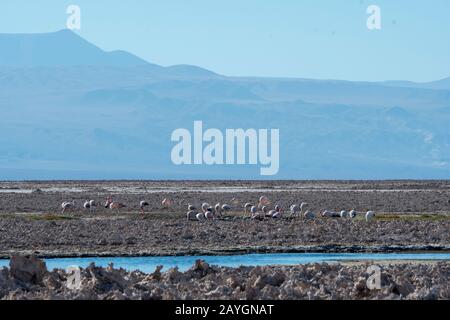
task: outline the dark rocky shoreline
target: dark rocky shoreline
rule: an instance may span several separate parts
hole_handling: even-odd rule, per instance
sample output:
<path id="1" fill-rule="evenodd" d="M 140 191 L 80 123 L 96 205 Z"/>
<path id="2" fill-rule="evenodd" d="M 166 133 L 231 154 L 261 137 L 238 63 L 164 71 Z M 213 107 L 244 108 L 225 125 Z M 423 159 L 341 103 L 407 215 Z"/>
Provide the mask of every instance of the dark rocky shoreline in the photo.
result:
<path id="1" fill-rule="evenodd" d="M 265 247 L 229 248 L 225 250 L 211 250 L 205 251 L 197 249 L 184 251 L 180 250 L 176 251 L 159 251 L 156 253 L 149 252 L 129 253 L 118 251 L 89 252 L 85 253 L 81 252 L 71 252 L 27 250 L 15 250 L 5 251 L 0 255 L 0 259 L 8 259 L 15 254 L 19 254 L 27 256 L 32 255 L 42 259 L 69 258 L 128 257 L 154 257 L 177 256 L 213 256 L 217 255 L 226 256 L 253 254 L 272 254 L 295 253 L 406 253 L 450 253 L 450 245 L 444 245 L 392 246 L 339 246 L 328 245 L 324 246 L 304 246 L 282 247 Z"/>

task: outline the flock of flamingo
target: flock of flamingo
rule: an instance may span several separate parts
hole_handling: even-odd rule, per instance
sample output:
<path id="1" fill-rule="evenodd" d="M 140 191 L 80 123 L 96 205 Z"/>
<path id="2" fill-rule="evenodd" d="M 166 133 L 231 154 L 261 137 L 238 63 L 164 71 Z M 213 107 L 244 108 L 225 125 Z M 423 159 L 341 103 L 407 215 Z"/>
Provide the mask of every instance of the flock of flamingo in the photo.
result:
<path id="1" fill-rule="evenodd" d="M 248 216 L 254 220 L 279 219 L 283 217 L 285 213 L 281 206 L 277 204 L 270 210 L 270 200 L 265 196 L 261 196 L 255 205 L 251 203 L 245 203 L 244 208 L 244 216 Z M 205 202 L 201 205 L 199 210 L 193 205 L 189 203 L 187 210 L 186 217 L 188 221 L 197 221 L 204 222 L 210 220 L 214 220 L 223 217 L 224 213 L 233 210 L 232 205 L 217 203 L 214 207 Z M 292 218 L 297 217 L 301 217 L 308 220 L 313 220 L 318 216 L 308 208 L 308 203 L 302 202 L 299 204 L 292 204 L 289 208 L 288 217 Z M 328 210 L 323 210 L 320 215 L 324 218 L 348 218 L 353 219 L 358 216 L 356 210 L 336 212 Z M 125 204 L 113 200 L 110 195 L 103 206 L 112 210 L 126 208 Z M 87 200 L 83 206 L 85 210 L 94 211 L 98 204 L 93 200 Z M 62 214 L 68 210 L 76 207 L 75 201 L 62 202 Z M 364 216 L 366 221 L 369 222 L 375 218 L 375 211 L 368 211 Z M 169 208 L 174 204 L 171 199 L 165 198 L 161 203 L 164 208 Z M 141 213 L 145 213 L 145 208 L 150 205 L 148 201 L 140 201 L 139 206 Z"/>

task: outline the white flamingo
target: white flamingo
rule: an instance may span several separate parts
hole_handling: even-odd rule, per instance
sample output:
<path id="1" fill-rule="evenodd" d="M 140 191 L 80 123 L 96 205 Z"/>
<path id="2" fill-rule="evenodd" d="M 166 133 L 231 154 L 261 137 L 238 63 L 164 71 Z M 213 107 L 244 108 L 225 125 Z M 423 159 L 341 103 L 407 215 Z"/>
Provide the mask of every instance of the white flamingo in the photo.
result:
<path id="1" fill-rule="evenodd" d="M 145 212 L 145 207 L 149 206 L 149 203 L 146 201 L 141 201 L 140 203 L 140 207 L 139 205 L 141 213 L 144 214 Z"/>
<path id="2" fill-rule="evenodd" d="M 192 210 L 190 211 L 188 211 L 186 215 L 188 221 L 192 220 L 196 220 L 197 219 L 196 215 L 197 217 L 197 212 Z"/>
<path id="3" fill-rule="evenodd" d="M 375 212 L 371 211 L 368 211 L 365 216 L 366 221 L 369 222 L 370 222 L 375 219 Z"/>
<path id="4" fill-rule="evenodd" d="M 191 211 L 195 211 L 196 209 L 196 207 L 190 204 L 188 204 L 188 210 Z"/>
<path id="5" fill-rule="evenodd" d="M 267 215 L 268 217 L 272 217 L 278 212 L 275 210 L 270 210 Z"/>
<path id="6" fill-rule="evenodd" d="M 61 204 L 62 210 L 62 214 L 64 214 L 66 210 L 73 208 L 74 208 L 76 203 L 74 199 L 73 201 L 69 202 L 64 202 Z"/>
<path id="7" fill-rule="evenodd" d="M 196 215 L 196 219 L 201 222 L 204 222 L 206 220 L 205 213 L 201 212 L 202 213 L 197 213 Z"/>
<path id="8" fill-rule="evenodd" d="M 276 207 L 275 213 L 272 216 L 272 218 L 276 218 L 275 219 L 283 217 L 282 216 L 282 211 L 281 207 L 277 206 Z"/>
<path id="9" fill-rule="evenodd" d="M 343 218 L 347 218 L 348 216 L 348 212 L 346 210 L 342 210 L 340 213 L 340 217 Z"/>
<path id="10" fill-rule="evenodd" d="M 354 219 L 354 217 L 355 219 L 357 215 L 357 211 L 355 210 L 351 210 L 349 214 L 350 218 Z"/>
<path id="11" fill-rule="evenodd" d="M 307 207 L 308 207 L 308 203 L 304 202 L 303 201 L 300 205 L 300 214 L 303 218 L 304 214 L 304 212 Z"/>
<path id="12" fill-rule="evenodd" d="M 245 213 L 246 213 L 250 212 L 253 205 L 251 203 L 247 203 L 244 205 L 244 209 Z"/>
<path id="13" fill-rule="evenodd" d="M 221 204 L 219 203 L 217 203 L 214 208 L 215 213 L 219 216 L 222 217 L 222 211 Z"/>
<path id="14" fill-rule="evenodd" d="M 93 200 L 89 200 L 91 201 L 86 201 L 83 206 L 86 210 L 92 211 L 95 210 L 96 206 L 96 202 Z"/>
<path id="15" fill-rule="evenodd" d="M 282 217 L 282 213 L 283 212 L 279 211 L 275 213 L 272 217 L 276 219 L 281 218 Z"/>
<path id="16" fill-rule="evenodd" d="M 290 215 L 291 217 L 295 216 L 299 215 L 298 214 L 301 210 L 299 205 L 295 204 L 293 204 L 292 206 L 291 204 L 290 211 Z"/>
<path id="17" fill-rule="evenodd" d="M 259 218 L 260 216 L 258 212 L 258 210 L 257 206 L 252 206 L 250 210 L 251 216 L 252 219 Z"/>

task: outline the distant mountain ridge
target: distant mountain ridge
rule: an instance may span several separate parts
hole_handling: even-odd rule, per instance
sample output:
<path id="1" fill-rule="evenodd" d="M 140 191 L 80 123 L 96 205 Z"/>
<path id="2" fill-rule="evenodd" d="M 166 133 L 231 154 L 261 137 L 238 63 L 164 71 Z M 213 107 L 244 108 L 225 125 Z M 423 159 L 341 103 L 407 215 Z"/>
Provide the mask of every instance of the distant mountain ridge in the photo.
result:
<path id="1" fill-rule="evenodd" d="M 29 34 L 0 34 L 0 67 L 32 68 L 47 67 L 68 67 L 79 66 L 112 67 L 143 67 L 151 69 L 155 72 L 165 73 L 175 75 L 212 76 L 216 73 L 196 66 L 184 65 L 176 65 L 168 67 L 164 67 L 150 63 L 132 54 L 122 50 L 107 52 L 103 50 L 79 36 L 71 30 L 67 29 L 51 33 Z"/>
<path id="2" fill-rule="evenodd" d="M 144 67 L 153 72 L 165 73 L 172 76 L 212 77 L 220 75 L 212 71 L 196 66 L 183 64 L 164 67 L 149 62 L 126 51 L 118 50 L 107 52 L 79 36 L 71 30 L 65 29 L 59 31 L 48 33 L 24 34 L 0 34 L 0 67 L 30 68 L 49 67 L 69 67 L 80 66 L 113 67 Z M 397 81 L 371 82 L 373 83 L 388 86 L 446 90 L 450 90 L 450 77 L 443 79 L 422 83 L 401 80 Z M 234 77 L 239 79 L 262 80 L 273 80 L 286 81 L 293 80 L 298 81 L 346 83 L 350 81 L 334 80 L 319 80 L 292 78 L 242 77 Z"/>
<path id="3" fill-rule="evenodd" d="M 440 90 L 450 90 L 450 77 L 438 80 L 429 82 L 419 83 L 408 81 L 389 81 L 381 82 L 382 84 L 392 86 L 400 87 L 419 88 L 431 89 Z"/>
<path id="4" fill-rule="evenodd" d="M 118 51 L 106 52 L 77 35 L 73 32 L 69 30 L 63 30 L 53 33 L 31 34 L 0 34 L 0 65 L 4 66 L 23 67 L 40 67 L 86 65 L 105 66 L 135 66 L 148 64 L 146 61 L 124 51 Z"/>

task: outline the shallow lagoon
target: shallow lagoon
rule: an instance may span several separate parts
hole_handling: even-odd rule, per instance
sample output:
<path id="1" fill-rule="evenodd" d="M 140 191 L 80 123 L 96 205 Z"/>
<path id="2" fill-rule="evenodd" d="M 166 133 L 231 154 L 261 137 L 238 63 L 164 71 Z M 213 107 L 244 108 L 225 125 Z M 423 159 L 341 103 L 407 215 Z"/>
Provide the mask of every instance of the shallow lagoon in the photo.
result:
<path id="1" fill-rule="evenodd" d="M 56 268 L 61 269 L 65 269 L 71 266 L 78 266 L 84 268 L 93 262 L 98 266 L 105 267 L 112 262 L 116 268 L 122 268 L 129 271 L 138 270 L 148 273 L 153 272 L 158 265 L 164 265 L 164 271 L 177 266 L 182 271 L 187 270 L 193 266 L 194 262 L 198 259 L 204 260 L 210 264 L 229 267 L 250 266 L 283 265 L 291 265 L 313 263 L 348 261 L 405 260 L 450 260 L 450 253 L 284 253 L 280 254 L 257 254 L 214 256 L 175 256 L 153 257 L 96 257 L 74 258 L 64 258 L 44 259 L 49 270 Z M 4 259 L 0 261 L 0 267 L 4 267 L 9 265 L 9 260 Z"/>

